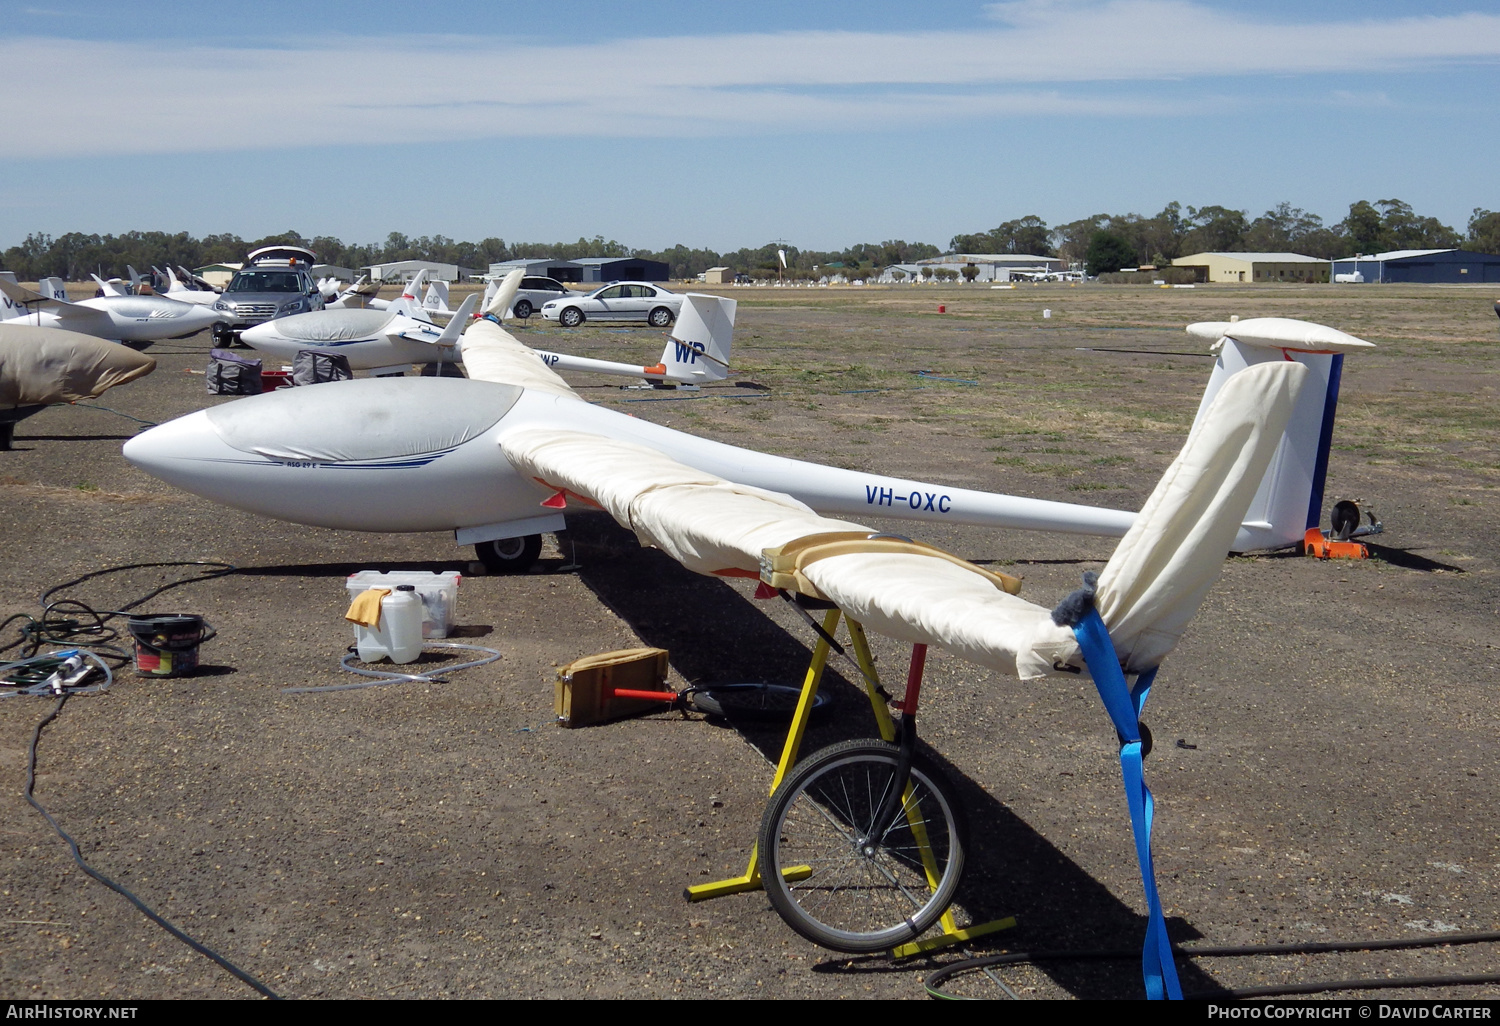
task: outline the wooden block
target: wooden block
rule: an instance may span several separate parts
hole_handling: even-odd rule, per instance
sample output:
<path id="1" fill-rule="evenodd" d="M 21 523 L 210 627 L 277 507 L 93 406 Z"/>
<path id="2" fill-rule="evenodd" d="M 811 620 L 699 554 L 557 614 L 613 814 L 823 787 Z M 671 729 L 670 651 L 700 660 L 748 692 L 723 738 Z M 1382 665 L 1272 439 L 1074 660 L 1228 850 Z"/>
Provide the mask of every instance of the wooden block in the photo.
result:
<path id="1" fill-rule="evenodd" d="M 585 656 L 558 669 L 555 690 L 555 710 L 559 726 L 575 728 L 647 712 L 658 712 L 668 707 L 664 702 L 640 699 L 615 697 L 612 692 L 614 688 L 649 691 L 666 691 L 668 650 L 656 648 L 636 648 Z"/>

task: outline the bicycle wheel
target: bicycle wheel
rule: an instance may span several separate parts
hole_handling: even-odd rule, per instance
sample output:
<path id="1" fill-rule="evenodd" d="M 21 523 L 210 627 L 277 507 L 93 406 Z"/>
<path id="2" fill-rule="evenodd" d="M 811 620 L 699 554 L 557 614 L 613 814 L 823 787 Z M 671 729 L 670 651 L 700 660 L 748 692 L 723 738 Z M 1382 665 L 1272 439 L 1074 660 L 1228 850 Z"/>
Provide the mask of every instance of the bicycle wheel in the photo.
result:
<path id="1" fill-rule="evenodd" d="M 764 813 L 759 839 L 764 888 L 776 912 L 801 936 L 837 952 L 866 953 L 888 949 L 917 937 L 937 921 L 953 899 L 963 869 L 966 828 L 952 785 L 922 756 L 914 756 L 906 801 L 882 836 L 870 837 L 872 823 L 895 780 L 899 752 L 895 746 L 877 740 L 857 740 L 831 746 L 802 761 L 780 786 Z"/>

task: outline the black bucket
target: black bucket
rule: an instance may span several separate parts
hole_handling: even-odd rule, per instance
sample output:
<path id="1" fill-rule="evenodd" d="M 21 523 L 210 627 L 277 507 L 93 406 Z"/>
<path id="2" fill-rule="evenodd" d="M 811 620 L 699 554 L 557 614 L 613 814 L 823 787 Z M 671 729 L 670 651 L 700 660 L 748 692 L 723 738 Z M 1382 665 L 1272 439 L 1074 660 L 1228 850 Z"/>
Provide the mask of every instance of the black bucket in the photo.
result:
<path id="1" fill-rule="evenodd" d="M 192 614 L 162 614 L 129 617 L 128 629 L 134 641 L 136 673 L 148 677 L 173 677 L 190 675 L 198 669 L 198 646 L 216 635 L 216 631 L 199 616 Z"/>

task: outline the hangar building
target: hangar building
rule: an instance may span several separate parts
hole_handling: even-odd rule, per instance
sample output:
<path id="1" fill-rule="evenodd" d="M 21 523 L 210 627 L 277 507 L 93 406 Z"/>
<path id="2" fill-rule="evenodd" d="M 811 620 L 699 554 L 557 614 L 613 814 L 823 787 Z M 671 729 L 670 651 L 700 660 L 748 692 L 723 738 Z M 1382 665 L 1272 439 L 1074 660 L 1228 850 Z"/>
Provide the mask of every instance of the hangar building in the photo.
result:
<path id="1" fill-rule="evenodd" d="M 1329 261 L 1318 258 L 1292 253 L 1206 252 L 1177 258 L 1172 261 L 1172 266 L 1193 269 L 1199 282 L 1237 283 L 1242 282 L 1325 282 L 1329 280 Z"/>
<path id="2" fill-rule="evenodd" d="M 583 278 L 583 268 L 575 261 L 534 257 L 514 259 L 490 264 L 487 277 L 492 278 L 501 278 L 516 268 L 520 268 L 526 276 L 549 277 L 561 282 L 582 282 Z"/>
<path id="3" fill-rule="evenodd" d="M 582 269 L 582 283 L 605 283 L 613 281 L 639 281 L 664 282 L 670 279 L 670 266 L 665 262 L 639 258 L 589 257 L 572 261 Z"/>
<path id="4" fill-rule="evenodd" d="M 1441 250 L 1403 250 L 1333 261 L 1333 273 L 1347 282 L 1360 280 L 1353 277 L 1357 273 L 1365 283 L 1500 283 L 1500 256 L 1453 249 Z"/>
<path id="5" fill-rule="evenodd" d="M 450 282 L 471 280 L 482 277 L 482 271 L 454 264 L 420 260 L 407 260 L 365 267 L 360 270 L 370 275 L 372 281 L 391 283 L 409 283 L 420 270 L 427 270 L 428 280 L 440 280 Z"/>

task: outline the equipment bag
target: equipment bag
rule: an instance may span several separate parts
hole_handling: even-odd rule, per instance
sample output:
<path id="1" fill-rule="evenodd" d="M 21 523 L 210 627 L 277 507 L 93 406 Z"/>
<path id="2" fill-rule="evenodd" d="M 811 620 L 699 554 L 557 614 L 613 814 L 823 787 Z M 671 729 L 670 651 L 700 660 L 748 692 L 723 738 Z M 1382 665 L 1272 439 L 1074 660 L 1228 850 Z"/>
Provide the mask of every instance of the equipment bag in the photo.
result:
<path id="1" fill-rule="evenodd" d="M 293 384 L 297 386 L 351 379 L 353 375 L 348 359 L 344 355 L 325 353 L 303 348 L 294 356 L 292 376 Z"/>
<path id="2" fill-rule="evenodd" d="M 262 391 L 261 371 L 263 361 L 239 356 L 226 350 L 216 348 L 211 350 L 206 372 L 207 393 L 217 395 L 256 395 Z"/>

